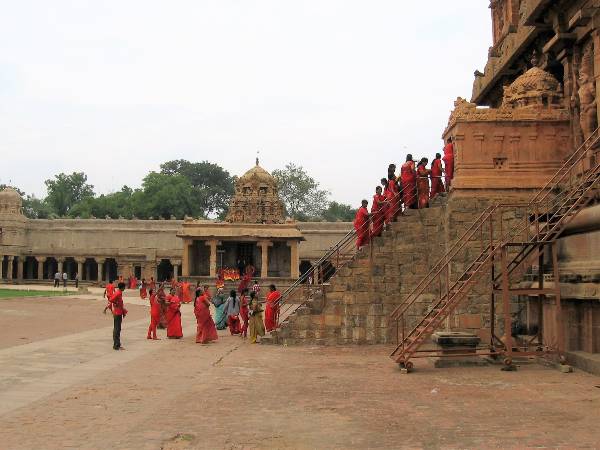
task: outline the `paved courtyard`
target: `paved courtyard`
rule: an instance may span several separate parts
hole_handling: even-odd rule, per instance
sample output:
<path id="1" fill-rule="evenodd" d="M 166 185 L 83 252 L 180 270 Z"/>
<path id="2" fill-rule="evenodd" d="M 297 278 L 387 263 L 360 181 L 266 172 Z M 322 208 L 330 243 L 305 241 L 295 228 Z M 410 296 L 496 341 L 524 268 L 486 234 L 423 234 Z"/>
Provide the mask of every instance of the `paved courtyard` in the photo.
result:
<path id="1" fill-rule="evenodd" d="M 116 352 L 111 349 L 111 319 L 101 314 L 104 303 L 97 294 L 62 298 L 1 299 L 0 370 L 0 449 L 181 449 L 204 448 L 208 449 L 415 448 L 517 448 L 536 447 L 593 448 L 600 447 L 600 378 L 578 371 L 568 374 L 534 364 L 523 364 L 517 372 L 501 372 L 498 367 L 434 369 L 430 363 L 418 362 L 416 372 L 403 376 L 387 357 L 390 347 L 283 347 L 254 345 L 221 332 L 219 342 L 204 347 L 194 343 L 195 326 L 191 305 L 183 306 L 184 340 L 168 340 L 146 341 L 147 307 L 132 297 L 127 297 L 130 314 L 124 322 L 123 341 L 126 351 Z"/>

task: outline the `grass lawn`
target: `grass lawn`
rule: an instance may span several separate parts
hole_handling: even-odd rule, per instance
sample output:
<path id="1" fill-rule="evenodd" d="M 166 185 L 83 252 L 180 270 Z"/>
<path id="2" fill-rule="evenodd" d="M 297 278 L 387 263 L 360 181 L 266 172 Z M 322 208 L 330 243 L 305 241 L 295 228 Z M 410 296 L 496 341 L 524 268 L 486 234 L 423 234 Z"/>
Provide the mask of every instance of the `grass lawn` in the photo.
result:
<path id="1" fill-rule="evenodd" d="M 24 290 L 10 289 L 0 289 L 0 299 L 5 298 L 31 297 L 35 296 L 36 297 L 61 296 L 68 295 L 72 295 L 74 292 L 50 291 Z"/>

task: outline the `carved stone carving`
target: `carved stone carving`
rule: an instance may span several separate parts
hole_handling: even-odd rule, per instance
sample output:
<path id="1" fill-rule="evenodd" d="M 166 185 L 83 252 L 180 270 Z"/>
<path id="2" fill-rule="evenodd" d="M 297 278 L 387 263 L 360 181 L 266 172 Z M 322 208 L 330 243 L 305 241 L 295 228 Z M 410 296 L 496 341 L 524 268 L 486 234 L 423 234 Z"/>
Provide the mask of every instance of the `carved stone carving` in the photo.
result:
<path id="1" fill-rule="evenodd" d="M 578 94 L 580 114 L 580 124 L 584 139 L 587 139 L 597 127 L 597 116 L 596 93 L 595 83 L 593 75 L 593 50 L 592 43 L 590 42 L 584 47 L 579 70 L 578 79 L 579 85 Z"/>
<path id="2" fill-rule="evenodd" d="M 236 181 L 235 194 L 231 202 L 225 221 L 235 223 L 284 223 L 285 221 L 283 204 L 278 195 L 278 189 L 276 180 L 268 172 L 258 165 L 258 160 L 256 166 L 251 169 Z"/>

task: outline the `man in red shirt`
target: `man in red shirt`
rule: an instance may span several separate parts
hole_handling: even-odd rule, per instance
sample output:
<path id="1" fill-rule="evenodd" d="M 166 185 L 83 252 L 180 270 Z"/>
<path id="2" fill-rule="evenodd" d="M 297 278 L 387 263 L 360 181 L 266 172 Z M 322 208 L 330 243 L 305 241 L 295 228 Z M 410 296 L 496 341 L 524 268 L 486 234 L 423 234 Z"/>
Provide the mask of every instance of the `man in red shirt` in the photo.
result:
<path id="1" fill-rule="evenodd" d="M 122 294 L 125 288 L 125 282 L 120 282 L 117 289 L 112 296 L 108 297 L 109 304 L 113 314 L 114 323 L 113 334 L 113 349 L 116 350 L 125 350 L 121 345 L 120 337 L 122 322 L 127 313 L 123 303 Z"/>

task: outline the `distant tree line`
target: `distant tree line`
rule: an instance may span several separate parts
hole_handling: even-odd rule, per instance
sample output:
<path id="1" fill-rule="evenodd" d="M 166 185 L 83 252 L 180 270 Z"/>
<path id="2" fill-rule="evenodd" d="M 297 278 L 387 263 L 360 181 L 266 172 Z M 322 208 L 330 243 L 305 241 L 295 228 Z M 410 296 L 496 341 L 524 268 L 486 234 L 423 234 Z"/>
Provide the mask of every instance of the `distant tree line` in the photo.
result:
<path id="1" fill-rule="evenodd" d="M 125 185 L 115 193 L 95 195 L 94 186 L 87 183 L 87 176 L 84 172 L 61 173 L 45 181 L 47 195 L 44 199 L 29 195 L 16 188 L 23 198 L 24 214 L 30 218 L 107 218 L 169 219 L 173 217 L 180 219 L 186 216 L 201 218 L 224 218 L 233 193 L 236 177 L 218 165 L 207 161 L 194 163 L 184 160 L 174 160 L 160 164 L 160 172 L 151 172 L 143 179 L 141 187 L 135 189 Z M 272 172 L 279 185 L 280 195 L 285 205 L 287 215 L 299 221 L 352 221 L 356 210 L 350 206 L 330 200 L 330 192 L 320 189 L 320 184 L 300 166 L 290 163 L 283 168 Z"/>

